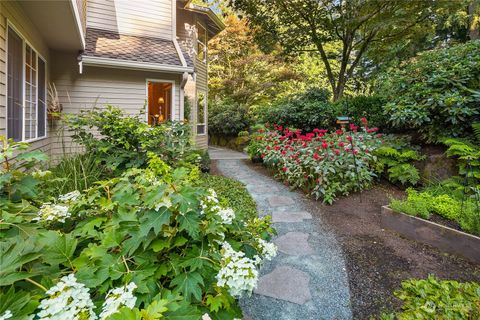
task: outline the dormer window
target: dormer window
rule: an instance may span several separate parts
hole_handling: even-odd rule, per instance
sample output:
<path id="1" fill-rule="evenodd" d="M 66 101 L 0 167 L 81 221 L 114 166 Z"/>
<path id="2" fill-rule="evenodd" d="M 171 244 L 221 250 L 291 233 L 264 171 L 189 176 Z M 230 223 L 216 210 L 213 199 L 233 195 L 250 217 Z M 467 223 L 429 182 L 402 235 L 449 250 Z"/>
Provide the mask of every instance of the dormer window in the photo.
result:
<path id="1" fill-rule="evenodd" d="M 203 62 L 206 62 L 207 56 L 207 32 L 205 27 L 198 22 L 197 22 L 196 26 L 197 32 L 197 59 Z"/>

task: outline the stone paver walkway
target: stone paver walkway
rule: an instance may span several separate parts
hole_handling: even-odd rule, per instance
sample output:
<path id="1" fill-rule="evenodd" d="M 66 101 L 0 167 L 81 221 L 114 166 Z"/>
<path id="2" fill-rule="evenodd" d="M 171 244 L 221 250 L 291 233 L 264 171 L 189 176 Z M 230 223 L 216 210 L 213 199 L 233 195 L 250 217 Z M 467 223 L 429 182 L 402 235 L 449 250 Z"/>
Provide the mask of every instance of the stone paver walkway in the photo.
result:
<path id="1" fill-rule="evenodd" d="M 263 266 L 257 289 L 251 297 L 241 299 L 240 303 L 246 319 L 261 320 L 309 320 L 332 319 L 351 319 L 350 296 L 345 264 L 339 247 L 332 232 L 322 222 L 318 216 L 313 216 L 303 207 L 304 198 L 300 193 L 292 192 L 285 186 L 269 177 L 258 173 L 246 163 L 244 154 L 219 148 L 209 149 L 212 160 L 217 160 L 217 168 L 222 174 L 243 182 L 257 203 L 260 215 L 271 215 L 278 234 L 273 240 L 279 248 L 277 257 Z"/>

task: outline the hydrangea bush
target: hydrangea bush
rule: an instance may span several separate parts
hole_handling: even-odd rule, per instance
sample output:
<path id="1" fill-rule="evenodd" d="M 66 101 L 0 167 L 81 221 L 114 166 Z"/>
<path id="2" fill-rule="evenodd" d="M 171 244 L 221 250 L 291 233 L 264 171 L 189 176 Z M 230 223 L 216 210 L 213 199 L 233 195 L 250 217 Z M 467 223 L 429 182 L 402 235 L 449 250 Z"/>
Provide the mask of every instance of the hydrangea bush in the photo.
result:
<path id="1" fill-rule="evenodd" d="M 200 319 L 204 315 L 214 319 L 231 319 L 243 317 L 236 298 L 251 293 L 258 279 L 258 271 L 263 261 L 274 256 L 277 250 L 268 240 L 273 232 L 268 218 L 239 214 L 218 198 L 214 190 L 196 186 L 202 172 L 195 166 L 173 169 L 151 152 L 146 168 L 130 168 L 117 177 L 98 182 L 89 189 L 52 197 L 39 192 L 49 182 L 36 179 L 26 171 L 10 179 L 12 167 L 2 170 L 1 177 L 5 192 L 0 195 L 0 319 L 127 319 Z"/>
<path id="2" fill-rule="evenodd" d="M 299 188 L 318 198 L 322 198 L 324 202 L 331 204 L 338 195 L 346 195 L 350 192 L 362 190 L 370 185 L 376 175 L 373 166 L 377 158 L 372 152 L 382 144 L 381 135 L 377 133 L 378 128 L 369 128 L 366 118 L 362 118 L 362 128 L 351 124 L 349 130 L 341 129 L 331 132 L 320 129 L 314 129 L 313 132 L 304 134 L 299 130 L 294 131 L 275 124 L 272 129 L 260 130 L 247 150 L 251 158 L 261 158 L 266 166 L 274 170 L 277 177 L 293 188 Z"/>

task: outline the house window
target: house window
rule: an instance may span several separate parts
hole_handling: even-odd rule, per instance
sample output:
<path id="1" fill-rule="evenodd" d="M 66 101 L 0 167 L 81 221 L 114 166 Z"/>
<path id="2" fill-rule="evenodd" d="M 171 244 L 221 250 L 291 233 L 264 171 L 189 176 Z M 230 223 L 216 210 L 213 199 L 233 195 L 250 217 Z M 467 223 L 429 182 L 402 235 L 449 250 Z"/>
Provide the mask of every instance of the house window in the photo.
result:
<path id="1" fill-rule="evenodd" d="M 45 137 L 46 133 L 46 63 L 39 57 L 37 52 L 29 45 L 25 41 L 25 40 L 9 26 L 8 31 L 8 52 L 7 81 L 7 137 L 19 141 L 27 141 Z"/>
<path id="2" fill-rule="evenodd" d="M 196 26 L 197 32 L 197 58 L 202 61 L 206 63 L 207 53 L 207 35 L 206 28 L 201 25 L 201 24 L 197 22 Z"/>
<path id="3" fill-rule="evenodd" d="M 171 120 L 172 116 L 172 95 L 173 85 L 172 83 L 152 81 L 147 81 L 148 91 L 148 125 L 155 126 L 164 122 Z"/>
<path id="4" fill-rule="evenodd" d="M 204 91 L 198 91 L 197 94 L 197 134 L 201 135 L 206 134 L 206 130 L 207 102 L 206 92 Z"/>

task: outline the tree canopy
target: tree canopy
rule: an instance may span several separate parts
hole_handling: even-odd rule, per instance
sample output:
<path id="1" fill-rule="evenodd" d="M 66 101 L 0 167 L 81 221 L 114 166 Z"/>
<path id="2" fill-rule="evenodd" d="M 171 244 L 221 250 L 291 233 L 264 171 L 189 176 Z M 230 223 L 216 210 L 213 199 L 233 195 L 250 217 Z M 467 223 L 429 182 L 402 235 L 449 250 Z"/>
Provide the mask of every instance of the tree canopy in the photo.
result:
<path id="1" fill-rule="evenodd" d="M 460 8 L 466 8 L 467 1 L 432 0 L 416 1 L 392 0 L 387 1 L 381 0 L 235 0 L 230 3 L 233 8 L 247 17 L 255 31 L 256 37 L 263 50 L 270 50 L 278 44 L 287 52 L 294 53 L 309 51 L 317 52 L 324 65 L 329 84 L 332 90 L 334 101 L 343 96 L 347 83 L 354 75 L 356 69 L 369 51 L 377 50 L 382 47 L 394 46 L 408 38 L 432 30 L 432 19 L 440 12 L 454 12 Z M 328 52 L 328 46 L 336 45 L 340 50 Z M 338 68 L 333 67 L 338 60 Z"/>

